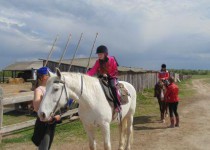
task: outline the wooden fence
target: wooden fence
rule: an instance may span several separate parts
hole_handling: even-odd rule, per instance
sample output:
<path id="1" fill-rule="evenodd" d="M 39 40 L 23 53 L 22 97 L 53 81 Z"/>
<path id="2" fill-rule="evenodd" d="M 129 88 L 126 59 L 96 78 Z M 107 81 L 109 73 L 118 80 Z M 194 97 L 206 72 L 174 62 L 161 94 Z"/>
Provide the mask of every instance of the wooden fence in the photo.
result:
<path id="1" fill-rule="evenodd" d="M 36 123 L 35 122 L 36 119 L 31 120 L 19 123 L 6 126 L 3 126 L 3 120 L 4 106 L 6 105 L 19 103 L 23 102 L 27 102 L 32 100 L 34 96 L 33 91 L 31 92 L 27 92 L 21 93 L 17 95 L 14 97 L 3 98 L 3 90 L 0 86 L 0 144 L 3 135 L 8 133 L 14 131 L 28 127 L 32 126 Z M 64 117 L 72 115 L 78 112 L 78 110 L 77 108 L 68 111 L 61 116 Z"/>
<path id="2" fill-rule="evenodd" d="M 33 91 L 29 92 L 20 93 L 17 95 L 13 97 L 4 98 L 2 88 L 0 88 L 0 141 L 1 143 L 1 138 L 3 135 L 11 132 L 14 131 L 28 127 L 33 126 L 35 122 L 35 119 L 19 123 L 6 126 L 3 126 L 3 120 L 4 106 L 7 105 L 14 104 L 31 101 L 33 98 Z M 119 77 L 119 81 L 120 80 L 126 81 L 132 84 L 135 88 L 137 92 L 141 92 L 146 88 L 150 88 L 154 87 L 154 86 L 157 81 L 157 73 L 151 72 L 138 73 L 132 72 L 128 72 L 126 73 L 120 73 Z M 74 110 L 70 110 L 61 116 L 64 117 L 77 113 L 78 110 L 76 109 L 72 109 Z"/>
<path id="3" fill-rule="evenodd" d="M 36 119 L 23 122 L 16 124 L 5 126 L 3 126 L 3 119 L 4 107 L 5 105 L 21 103 L 22 102 L 27 102 L 32 100 L 34 95 L 33 96 L 33 92 L 28 92 L 20 93 L 14 97 L 4 98 L 3 95 L 3 91 L 1 87 L 0 88 L 0 143 L 1 141 L 2 135 L 17 130 L 28 127 L 33 126 L 35 122 L 35 120 Z M 149 88 L 153 88 L 155 84 L 156 84 L 158 79 L 157 76 L 157 72 L 152 72 L 146 71 L 148 72 L 140 72 L 142 73 L 136 72 L 137 73 L 133 72 L 120 73 L 119 75 L 119 79 L 131 83 L 135 88 L 137 92 L 141 92 L 145 89 Z M 68 110 L 64 115 L 63 113 L 62 117 L 64 117 L 74 114 L 78 112 L 78 109 Z M 180 80 L 191 78 L 191 76 L 181 76 L 181 79 L 180 76 L 177 74 L 176 73 L 177 78 L 179 76 Z"/>
<path id="4" fill-rule="evenodd" d="M 146 71 L 148 72 L 125 72 L 127 73 L 120 72 L 119 75 L 119 80 L 126 81 L 132 84 L 136 90 L 137 92 L 141 92 L 145 89 L 152 88 L 154 87 L 158 80 L 157 76 L 157 72 L 152 72 Z"/>

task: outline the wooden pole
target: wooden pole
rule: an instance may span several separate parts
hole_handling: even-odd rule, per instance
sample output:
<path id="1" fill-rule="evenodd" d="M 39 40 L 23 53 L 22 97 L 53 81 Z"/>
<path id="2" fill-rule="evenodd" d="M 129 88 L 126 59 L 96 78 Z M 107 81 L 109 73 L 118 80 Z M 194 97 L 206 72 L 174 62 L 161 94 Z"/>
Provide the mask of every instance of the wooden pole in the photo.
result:
<path id="1" fill-rule="evenodd" d="M 69 44 L 71 38 L 71 34 L 70 33 L 65 47 L 61 56 L 60 60 L 59 61 L 58 68 L 59 68 L 62 60 L 65 54 Z"/>
<path id="2" fill-rule="evenodd" d="M 51 56 L 53 50 L 56 42 L 59 36 L 60 35 L 57 35 L 52 45 L 52 47 L 46 61 L 44 65 L 45 68 Z"/>
<path id="3" fill-rule="evenodd" d="M 3 125 L 3 102 L 2 104 L 3 98 L 3 90 L 0 86 L 0 130 L 1 132 L 1 129 Z M 2 139 L 2 135 L 0 132 L 0 143 L 1 143 Z"/>
<path id="4" fill-rule="evenodd" d="M 92 54 L 95 44 L 98 34 L 97 32 L 95 38 L 93 45 L 92 44 L 92 48 L 91 51 L 88 62 L 86 69 L 86 73 L 87 72 L 90 62 L 90 61 Z"/>
<path id="5" fill-rule="evenodd" d="M 81 33 L 81 35 L 76 48 L 75 51 L 75 52 L 71 61 L 70 64 L 68 71 L 69 73 L 70 70 L 74 59 L 77 51 L 78 51 L 79 46 L 83 35 L 83 33 Z"/>

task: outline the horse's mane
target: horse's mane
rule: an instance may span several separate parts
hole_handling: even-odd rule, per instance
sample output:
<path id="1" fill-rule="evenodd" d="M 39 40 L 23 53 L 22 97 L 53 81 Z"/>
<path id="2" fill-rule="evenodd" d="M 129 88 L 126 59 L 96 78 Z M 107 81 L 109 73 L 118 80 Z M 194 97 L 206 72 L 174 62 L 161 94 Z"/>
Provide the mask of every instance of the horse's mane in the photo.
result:
<path id="1" fill-rule="evenodd" d="M 85 74 L 83 73 L 68 72 L 62 72 L 62 75 L 68 77 L 75 78 L 79 78 L 77 79 L 80 83 L 81 77 L 82 75 L 83 77 L 83 79 L 86 85 L 87 84 L 90 86 L 95 86 L 95 83 L 98 82 L 99 82 L 97 77 L 93 77 Z"/>
<path id="2" fill-rule="evenodd" d="M 62 75 L 67 76 L 71 75 L 69 76 L 74 77 L 75 77 L 79 75 L 80 77 L 82 75 L 84 77 L 89 79 L 87 80 L 91 80 L 94 81 L 99 79 L 97 77 L 86 75 L 88 74 L 81 73 L 77 72 L 79 73 L 75 72 L 62 72 Z"/>
<path id="3" fill-rule="evenodd" d="M 98 81 L 99 82 L 97 77 L 93 77 L 85 74 L 83 73 L 67 72 L 61 72 L 61 75 L 65 78 L 60 79 L 63 80 L 68 80 L 68 77 L 71 81 L 71 84 L 69 85 L 74 84 L 78 84 L 78 82 L 81 82 L 81 75 L 83 78 L 83 83 L 84 81 L 87 86 L 88 84 L 88 87 L 95 87 L 95 85 Z M 57 76 L 52 76 L 54 77 L 50 77 L 47 82 L 47 86 L 49 84 L 53 84 L 51 83 L 57 80 L 59 80 Z M 72 80 L 73 79 L 74 79 L 76 80 Z M 73 82 L 75 81 L 75 83 Z"/>

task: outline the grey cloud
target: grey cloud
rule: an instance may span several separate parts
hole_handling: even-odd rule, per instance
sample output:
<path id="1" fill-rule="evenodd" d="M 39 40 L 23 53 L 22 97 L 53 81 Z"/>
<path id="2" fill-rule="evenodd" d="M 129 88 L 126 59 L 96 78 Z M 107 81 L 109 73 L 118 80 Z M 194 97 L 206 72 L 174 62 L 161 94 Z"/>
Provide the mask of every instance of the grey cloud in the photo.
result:
<path id="1" fill-rule="evenodd" d="M 180 3 L 178 0 L 167 1 L 163 0 L 158 1 L 136 0 L 127 1 L 111 0 L 100 1 L 96 0 L 89 1 L 83 0 L 54 0 L 50 1 L 46 0 L 41 1 L 11 0 L 9 1 L 0 1 L 0 30 L 1 32 L 0 39 L 3 43 L 0 47 L 0 51 L 8 50 L 4 57 L 14 56 L 18 60 L 26 58 L 41 58 L 45 57 L 50 48 L 51 44 L 54 39 L 56 34 L 60 34 L 54 58 L 60 57 L 61 52 L 66 42 L 69 33 L 72 32 L 72 39 L 66 57 L 71 57 L 72 53 L 78 41 L 81 32 L 84 32 L 84 38 L 80 46 L 78 56 L 88 56 L 94 39 L 95 33 L 100 32 L 95 46 L 104 44 L 109 47 L 111 55 L 115 55 L 119 60 L 122 65 L 150 68 L 159 68 L 159 64 L 163 62 L 168 62 L 171 66 L 178 67 L 180 66 L 191 67 L 193 60 L 199 61 L 197 67 L 203 65 L 208 67 L 206 59 L 209 54 L 208 50 L 210 35 L 209 24 L 210 26 L 209 15 L 208 0 L 197 1 L 195 0 L 185 0 Z M 4 63 L 10 63 L 9 60 Z M 1 18 L 7 19 L 2 21 Z M 3 60 L 2 55 L 0 59 Z"/>

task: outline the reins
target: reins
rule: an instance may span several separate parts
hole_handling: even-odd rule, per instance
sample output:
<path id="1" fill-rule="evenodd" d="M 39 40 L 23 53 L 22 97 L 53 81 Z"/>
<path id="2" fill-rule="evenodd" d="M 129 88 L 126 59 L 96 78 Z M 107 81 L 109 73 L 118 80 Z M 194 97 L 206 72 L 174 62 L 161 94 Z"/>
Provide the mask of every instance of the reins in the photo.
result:
<path id="1" fill-rule="evenodd" d="M 61 93 L 57 102 L 52 112 L 51 117 L 53 117 L 54 116 L 59 103 L 60 102 L 63 91 L 64 90 L 65 90 L 66 96 L 66 100 L 68 103 L 68 96 L 66 88 L 65 80 L 65 76 L 64 79 L 64 81 L 59 80 L 61 81 L 56 81 L 53 83 L 62 83 L 63 84 L 62 88 Z"/>
<path id="2" fill-rule="evenodd" d="M 51 117 L 54 117 L 55 113 L 61 99 L 61 98 L 63 91 L 64 90 L 65 90 L 66 96 L 66 101 L 67 103 L 69 98 L 68 95 L 66 87 L 65 78 L 64 76 L 64 81 L 58 80 L 60 81 L 54 81 L 54 83 L 62 83 L 63 84 L 62 88 L 61 93 L 57 102 L 52 112 Z M 83 77 L 81 74 L 81 87 L 80 92 L 81 90 L 79 98 L 80 99 L 83 93 Z"/>

